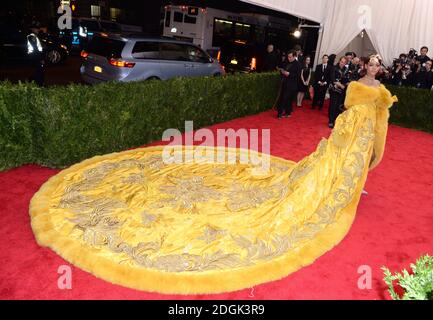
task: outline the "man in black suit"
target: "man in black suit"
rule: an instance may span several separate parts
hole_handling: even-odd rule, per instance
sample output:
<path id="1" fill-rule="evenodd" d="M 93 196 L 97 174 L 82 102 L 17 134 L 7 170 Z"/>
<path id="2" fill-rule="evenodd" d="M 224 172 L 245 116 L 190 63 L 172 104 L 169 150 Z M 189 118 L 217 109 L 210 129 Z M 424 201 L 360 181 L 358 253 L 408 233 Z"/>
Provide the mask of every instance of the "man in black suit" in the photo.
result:
<path id="1" fill-rule="evenodd" d="M 262 68 L 262 72 L 269 72 L 276 71 L 277 66 L 279 61 L 278 60 L 278 56 L 274 49 L 274 46 L 270 43 L 267 47 L 267 51 L 264 57 L 263 67 Z"/>
<path id="2" fill-rule="evenodd" d="M 316 67 L 315 74 L 314 92 L 314 96 L 312 105 L 312 109 L 315 109 L 316 105 L 320 111 L 323 107 L 325 97 L 330 81 L 331 68 L 328 64 L 329 56 L 325 54 L 322 58 L 322 63 Z"/>
<path id="3" fill-rule="evenodd" d="M 420 49 L 420 56 L 419 54 L 416 58 L 416 60 L 420 62 L 421 66 L 422 66 L 430 59 L 427 55 L 429 50 L 428 47 L 424 46 Z"/>
<path id="4" fill-rule="evenodd" d="M 334 67 L 331 73 L 331 79 L 330 96 L 329 119 L 329 127 L 334 129 L 335 122 L 340 113 L 342 113 L 342 106 L 344 105 L 346 89 L 350 79 L 348 77 L 347 66 L 346 68 L 347 61 L 346 57 L 341 57 L 338 64 Z"/>
<path id="5" fill-rule="evenodd" d="M 290 117 L 293 110 L 292 104 L 296 97 L 298 92 L 298 78 L 300 75 L 301 67 L 300 63 L 296 59 L 296 52 L 293 50 L 288 52 L 287 57 L 287 63 L 284 64 L 283 68 L 280 68 L 280 72 L 282 77 L 282 81 L 281 92 L 277 105 L 278 109 L 278 119 L 281 119 L 284 112 L 286 118 Z"/>
<path id="6" fill-rule="evenodd" d="M 427 60 L 424 65 L 424 70 L 420 72 L 421 74 L 420 85 L 419 87 L 423 89 L 427 89 L 432 90 L 433 82 L 433 72 L 432 67 L 433 61 L 431 60 Z"/>

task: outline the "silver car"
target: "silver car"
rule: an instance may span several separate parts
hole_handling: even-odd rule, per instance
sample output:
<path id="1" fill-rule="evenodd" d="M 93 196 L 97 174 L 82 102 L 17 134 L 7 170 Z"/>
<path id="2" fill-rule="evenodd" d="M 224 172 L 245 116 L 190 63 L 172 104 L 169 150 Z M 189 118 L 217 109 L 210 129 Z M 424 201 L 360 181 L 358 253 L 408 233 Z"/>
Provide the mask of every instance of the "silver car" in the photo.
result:
<path id="1" fill-rule="evenodd" d="M 80 69 L 83 80 L 90 84 L 108 81 L 119 81 L 123 82 L 156 79 L 164 80 L 175 77 L 216 76 L 224 75 L 224 70 L 220 64 L 200 48 L 190 43 L 173 40 L 157 38 L 149 38 L 137 36 L 128 36 L 101 34 L 94 37 L 85 50 L 80 55 L 85 59 Z"/>

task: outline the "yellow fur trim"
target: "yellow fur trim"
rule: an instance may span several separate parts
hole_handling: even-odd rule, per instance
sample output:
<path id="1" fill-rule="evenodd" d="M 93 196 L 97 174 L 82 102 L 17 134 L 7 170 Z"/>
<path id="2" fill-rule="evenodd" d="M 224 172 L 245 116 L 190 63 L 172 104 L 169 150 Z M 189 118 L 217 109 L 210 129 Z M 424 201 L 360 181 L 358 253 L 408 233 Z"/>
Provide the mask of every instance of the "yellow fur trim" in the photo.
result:
<path id="1" fill-rule="evenodd" d="M 291 251 L 274 260 L 246 267 L 239 268 L 228 271 L 211 271 L 196 273 L 172 273 L 125 265 L 117 264 L 103 257 L 93 255 L 91 250 L 83 248 L 81 244 L 66 237 L 55 229 L 49 218 L 49 209 L 50 198 L 62 180 L 70 173 L 90 165 L 106 160 L 115 154 L 93 157 L 71 167 L 50 178 L 34 196 L 30 204 L 30 212 L 32 227 L 38 244 L 42 246 L 48 246 L 66 260 L 84 270 L 113 283 L 136 289 L 171 294 L 196 294 L 219 293 L 238 290 L 251 287 L 259 284 L 280 279 L 312 263 L 319 257 L 330 250 L 344 238 L 352 225 L 363 186 L 369 170 L 365 170 L 354 193 L 354 197 L 346 207 L 340 211 L 339 216 L 334 223 L 329 225 L 296 252 Z M 153 147 L 146 150 L 158 149 L 162 147 Z M 126 152 L 135 152 L 138 150 L 131 150 Z"/>
<path id="2" fill-rule="evenodd" d="M 389 109 L 393 104 L 393 103 L 398 101 L 397 96 L 392 96 L 390 92 L 382 84 L 379 89 L 379 95 L 376 101 L 376 123 L 375 130 L 374 153 L 374 158 L 370 165 L 370 170 L 373 170 L 382 160 L 384 153 L 388 129 Z"/>

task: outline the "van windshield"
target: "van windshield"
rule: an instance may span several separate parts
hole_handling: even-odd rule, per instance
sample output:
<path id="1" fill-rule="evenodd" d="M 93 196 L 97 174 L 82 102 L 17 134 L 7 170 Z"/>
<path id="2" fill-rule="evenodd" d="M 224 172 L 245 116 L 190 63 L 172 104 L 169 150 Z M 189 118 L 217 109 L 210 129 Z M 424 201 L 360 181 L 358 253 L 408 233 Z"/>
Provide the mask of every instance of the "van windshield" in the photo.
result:
<path id="1" fill-rule="evenodd" d="M 104 37 L 96 36 L 90 42 L 87 47 L 86 52 L 102 56 L 109 58 L 121 58 L 121 56 L 125 43 L 124 41 L 112 39 Z"/>

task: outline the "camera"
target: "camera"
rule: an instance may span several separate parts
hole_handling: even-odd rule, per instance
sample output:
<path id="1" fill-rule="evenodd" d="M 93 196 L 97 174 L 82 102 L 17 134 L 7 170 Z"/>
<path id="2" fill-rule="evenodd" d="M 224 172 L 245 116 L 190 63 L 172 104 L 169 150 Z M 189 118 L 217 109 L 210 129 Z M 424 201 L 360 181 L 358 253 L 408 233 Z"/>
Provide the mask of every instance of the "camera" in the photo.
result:
<path id="1" fill-rule="evenodd" d="M 418 57 L 418 54 L 416 50 L 412 48 L 411 48 L 408 54 L 408 59 L 413 60 L 413 59 Z"/>

